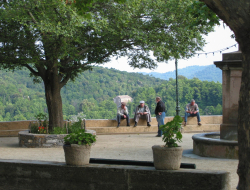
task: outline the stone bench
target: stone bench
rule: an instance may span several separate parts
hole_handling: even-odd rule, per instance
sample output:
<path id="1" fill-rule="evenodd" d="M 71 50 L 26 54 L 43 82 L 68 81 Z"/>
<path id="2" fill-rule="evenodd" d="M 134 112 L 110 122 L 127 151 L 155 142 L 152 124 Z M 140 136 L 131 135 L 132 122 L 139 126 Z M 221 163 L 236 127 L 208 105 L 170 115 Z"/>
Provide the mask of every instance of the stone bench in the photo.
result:
<path id="1" fill-rule="evenodd" d="M 147 189 L 152 190 L 158 190 L 162 189 L 177 190 L 225 190 L 230 189 L 229 180 L 230 182 L 229 172 L 223 171 L 202 170 L 192 169 L 168 170 L 157 170 L 153 167 L 115 165 L 95 164 L 90 164 L 82 167 L 72 166 L 68 166 L 64 163 L 60 162 L 25 161 L 19 160 L 0 160 L 0 179 L 1 189 L 25 189 L 30 190 L 34 189 L 38 190 L 51 189 L 69 189 L 73 190 L 77 189 L 92 190 L 113 190 L 117 189 L 122 190 L 143 190 Z"/>
<path id="2" fill-rule="evenodd" d="M 117 121 L 114 119 L 87 119 L 86 122 L 86 126 L 89 127 L 116 127 L 117 125 Z M 201 123 L 204 124 L 221 124 L 222 122 L 222 116 L 220 115 L 212 115 L 206 116 L 208 115 L 202 115 L 201 118 Z M 195 117 L 188 117 L 187 125 L 197 125 L 197 118 Z M 138 126 L 142 126 L 147 125 L 147 123 L 145 119 L 140 119 L 138 123 Z M 157 126 L 158 124 L 156 118 L 157 117 L 152 117 L 151 125 L 153 126 Z M 172 120 L 173 118 L 173 116 L 169 116 L 171 117 L 165 117 L 164 123 L 166 123 Z M 126 125 L 126 120 L 124 119 L 122 119 L 120 125 L 125 127 Z M 130 125 L 133 126 L 134 124 L 134 119 L 130 119 Z M 183 123 L 182 123 L 184 126 L 184 117 L 181 118 L 183 118 Z"/>
<path id="3" fill-rule="evenodd" d="M 116 128 L 117 124 L 117 121 L 113 119 L 87 119 L 85 123 L 86 123 L 86 128 L 90 130 L 95 130 L 99 134 L 106 134 L 129 133 L 156 133 L 158 129 L 156 118 L 152 117 L 151 127 L 147 127 L 147 123 L 146 120 L 140 119 L 137 127 L 133 127 L 134 123 L 134 119 L 130 119 L 130 123 L 131 127 L 127 127 L 125 119 L 121 120 L 120 128 Z M 187 122 L 187 126 L 183 126 L 183 132 L 205 132 L 220 131 L 220 125 L 222 122 L 222 115 L 202 115 L 201 120 L 202 126 L 198 126 L 197 123 L 196 117 L 189 117 Z M 19 132 L 28 129 L 30 123 L 35 121 L 15 121 L 13 122 L 0 122 L 0 137 L 10 136 L 17 137 Z M 172 120 L 174 117 L 165 117 L 165 123 Z"/>
<path id="4" fill-rule="evenodd" d="M 130 119 L 130 127 L 126 127 L 126 121 L 125 119 L 121 120 L 120 127 L 116 128 L 117 124 L 116 120 L 103 119 L 95 120 L 87 119 L 85 123 L 86 123 L 86 128 L 89 129 L 94 130 L 99 134 L 125 133 L 156 133 L 158 130 L 158 125 L 157 121 L 155 117 L 152 117 L 151 126 L 152 127 L 147 127 L 147 123 L 146 120 L 140 119 L 138 123 L 137 127 L 133 127 L 134 123 L 134 119 Z M 182 123 L 183 125 L 183 132 L 202 132 L 219 131 L 220 127 L 221 122 L 222 124 L 222 116 L 220 115 L 215 115 L 211 116 L 201 116 L 201 121 L 202 125 L 201 126 L 197 125 L 197 118 L 195 117 L 189 117 L 186 126 L 184 126 L 184 122 Z M 173 116 L 171 117 L 165 117 L 164 123 L 166 123 L 172 120 Z M 183 119 L 184 121 L 184 116 Z"/>
<path id="5" fill-rule="evenodd" d="M 201 121 L 201 126 L 198 125 L 197 119 L 196 115 L 195 117 L 188 117 L 187 121 L 187 125 L 185 126 L 181 126 L 183 127 L 183 132 L 207 132 L 220 131 L 220 124 L 222 124 L 222 116 L 220 115 L 202 115 L 201 117 L 200 115 Z M 184 122 L 182 124 L 184 125 Z M 184 120 L 184 116 L 183 119 Z"/>

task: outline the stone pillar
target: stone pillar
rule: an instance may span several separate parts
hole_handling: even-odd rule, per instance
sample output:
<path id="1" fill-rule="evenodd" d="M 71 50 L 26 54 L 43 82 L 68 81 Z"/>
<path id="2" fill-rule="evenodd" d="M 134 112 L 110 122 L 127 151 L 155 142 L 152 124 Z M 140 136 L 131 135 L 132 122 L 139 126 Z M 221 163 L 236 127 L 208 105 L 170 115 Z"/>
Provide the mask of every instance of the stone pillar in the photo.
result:
<path id="1" fill-rule="evenodd" d="M 217 61 L 213 63 L 222 70 L 222 88 L 223 104 L 222 102 L 223 110 L 223 122 L 220 127 L 220 138 L 222 139 L 233 140 L 237 140 L 237 125 L 238 111 L 238 107 L 239 93 L 241 84 L 242 66 L 242 55 L 241 51 L 235 51 L 237 52 L 225 53 L 224 52 L 223 57 L 222 61 Z"/>

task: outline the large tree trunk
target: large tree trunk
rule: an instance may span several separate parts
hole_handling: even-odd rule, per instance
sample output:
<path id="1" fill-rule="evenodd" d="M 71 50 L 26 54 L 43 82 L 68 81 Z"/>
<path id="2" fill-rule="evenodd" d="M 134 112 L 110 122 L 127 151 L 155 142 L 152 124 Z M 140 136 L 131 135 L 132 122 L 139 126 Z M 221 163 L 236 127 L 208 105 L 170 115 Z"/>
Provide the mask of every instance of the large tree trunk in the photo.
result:
<path id="1" fill-rule="evenodd" d="M 250 190 L 250 130 L 249 132 L 250 126 L 250 53 L 250 37 L 249 39 L 250 31 L 250 19 L 249 15 L 250 11 L 250 0 L 201 0 L 206 3 L 210 9 L 214 11 L 234 32 L 236 39 L 240 46 L 242 53 L 243 57 L 242 66 L 243 66 L 241 87 L 240 92 L 239 100 L 238 121 L 238 132 L 239 154 L 239 163 L 238 167 L 239 183 L 239 190 Z"/>
<path id="2" fill-rule="evenodd" d="M 243 56 L 243 64 L 242 81 L 241 85 L 239 101 L 238 128 L 238 132 L 239 154 L 239 163 L 238 167 L 239 183 L 239 189 L 250 189 L 250 134 L 250 130 L 249 132 L 250 126 L 250 63 L 250 53 L 249 55 L 250 49 L 250 40 L 246 38 L 246 42 L 242 42 L 240 43 Z"/>
<path id="3" fill-rule="evenodd" d="M 45 91 L 46 101 L 48 109 L 49 117 L 49 131 L 52 131 L 52 128 L 55 127 L 63 127 L 63 118 L 62 105 L 62 101 L 60 93 L 60 89 L 59 89 L 55 86 L 49 84 L 45 84 Z"/>
<path id="4" fill-rule="evenodd" d="M 61 86 L 59 82 L 58 76 L 57 72 L 58 73 L 56 66 L 53 70 L 48 73 L 47 74 L 46 80 L 44 80 L 45 89 L 45 93 L 46 101 L 48 109 L 49 117 L 49 131 L 52 131 L 53 127 L 63 127 L 63 119 L 62 104 L 61 93 L 60 95 Z"/>

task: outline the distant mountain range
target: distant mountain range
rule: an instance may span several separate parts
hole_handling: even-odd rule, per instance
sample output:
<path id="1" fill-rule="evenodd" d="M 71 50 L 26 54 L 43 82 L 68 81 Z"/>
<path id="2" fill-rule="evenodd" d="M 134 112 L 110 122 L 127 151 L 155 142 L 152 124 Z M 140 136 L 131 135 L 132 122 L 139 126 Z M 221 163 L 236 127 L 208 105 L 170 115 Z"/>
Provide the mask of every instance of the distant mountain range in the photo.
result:
<path id="1" fill-rule="evenodd" d="M 211 81 L 218 82 L 222 83 L 222 71 L 214 65 L 210 65 L 208 66 L 189 66 L 185 68 L 181 69 L 178 69 L 178 75 L 180 75 L 184 76 L 189 79 L 196 78 L 200 79 L 202 81 Z M 142 74 L 151 76 L 162 79 L 167 80 L 169 80 L 169 78 L 173 78 L 174 79 L 176 78 L 175 73 L 175 71 L 172 71 L 164 73 L 152 72 L 148 73 L 142 72 Z"/>

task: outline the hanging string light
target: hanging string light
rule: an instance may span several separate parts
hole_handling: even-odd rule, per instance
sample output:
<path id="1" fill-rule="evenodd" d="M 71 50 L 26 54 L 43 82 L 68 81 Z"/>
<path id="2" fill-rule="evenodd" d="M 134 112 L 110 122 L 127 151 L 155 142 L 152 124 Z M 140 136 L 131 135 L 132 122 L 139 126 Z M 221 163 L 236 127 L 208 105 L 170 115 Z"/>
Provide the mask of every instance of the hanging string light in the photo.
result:
<path id="1" fill-rule="evenodd" d="M 233 45 L 228 47 L 218 50 L 212 52 L 198 53 L 194 53 L 198 55 L 199 58 L 199 55 L 206 55 L 207 56 L 209 54 L 213 54 L 214 56 L 214 54 L 219 52 L 220 54 L 224 51 L 229 49 L 233 47 L 236 47 L 238 45 L 236 44 Z"/>

